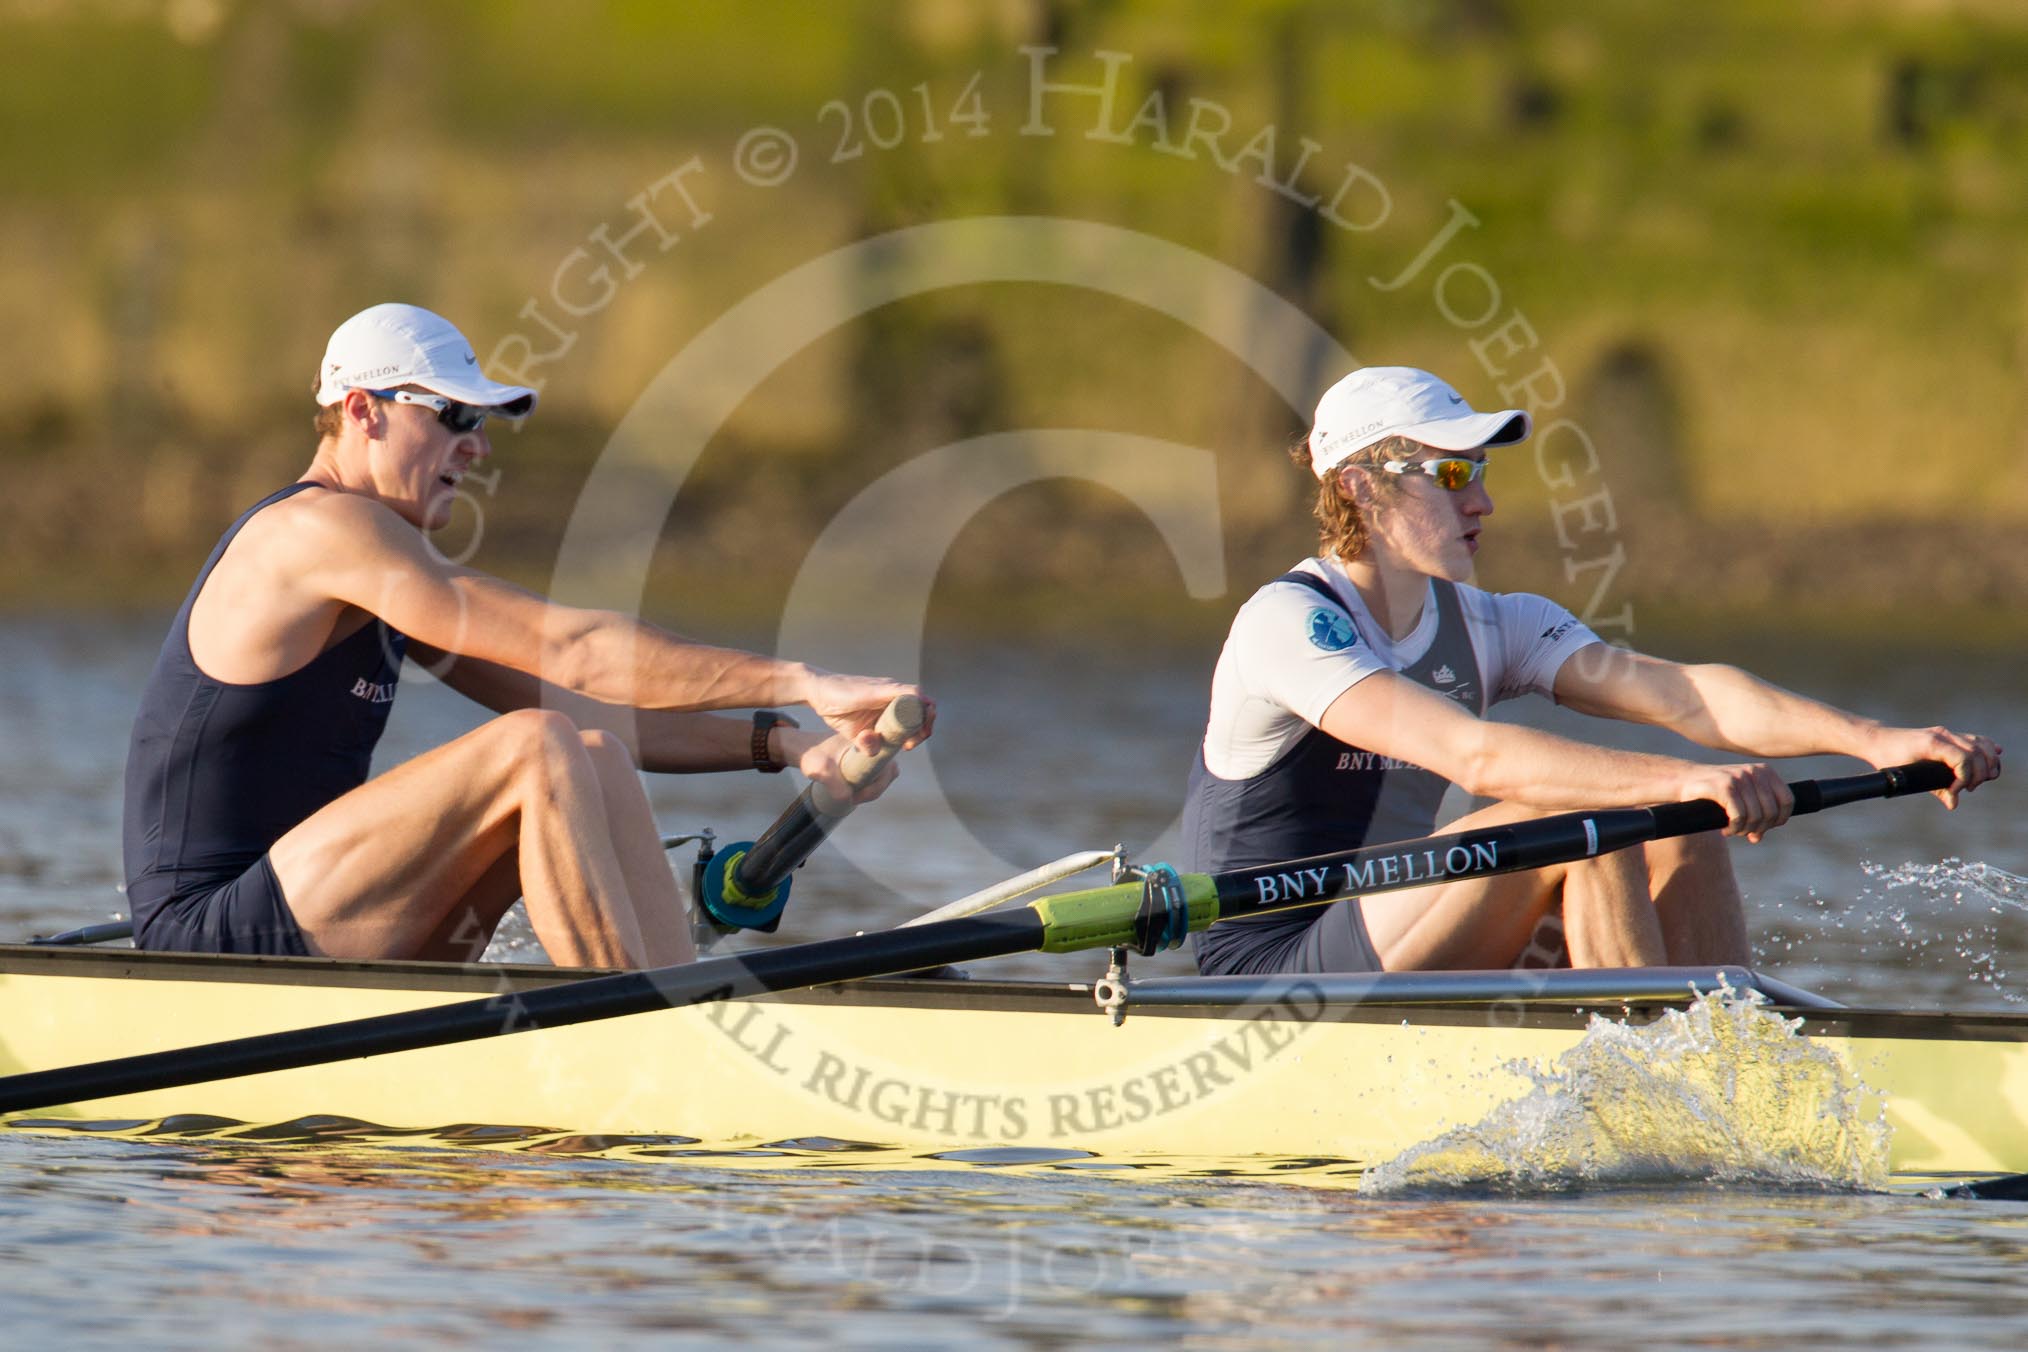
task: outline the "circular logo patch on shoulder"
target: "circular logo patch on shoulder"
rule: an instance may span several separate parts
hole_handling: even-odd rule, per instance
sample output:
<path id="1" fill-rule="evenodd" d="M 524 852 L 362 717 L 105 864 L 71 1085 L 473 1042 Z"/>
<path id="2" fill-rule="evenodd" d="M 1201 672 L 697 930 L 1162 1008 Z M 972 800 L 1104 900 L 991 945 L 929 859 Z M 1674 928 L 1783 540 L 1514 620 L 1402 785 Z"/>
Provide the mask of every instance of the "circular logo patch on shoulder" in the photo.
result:
<path id="1" fill-rule="evenodd" d="M 1327 652 L 1340 651 L 1356 643 L 1356 634 L 1348 618 L 1340 612 L 1321 606 L 1311 610 L 1308 621 L 1308 636 L 1313 645 Z"/>

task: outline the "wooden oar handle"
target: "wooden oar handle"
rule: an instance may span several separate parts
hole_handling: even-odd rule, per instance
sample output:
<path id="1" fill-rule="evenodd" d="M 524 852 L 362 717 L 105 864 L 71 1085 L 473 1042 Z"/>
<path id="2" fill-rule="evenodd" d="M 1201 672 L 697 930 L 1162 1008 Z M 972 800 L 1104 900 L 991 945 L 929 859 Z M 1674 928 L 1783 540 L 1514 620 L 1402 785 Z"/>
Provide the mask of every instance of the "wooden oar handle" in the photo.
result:
<path id="1" fill-rule="evenodd" d="M 812 781 L 755 842 L 740 842 L 722 847 L 705 868 L 698 901 L 714 926 L 723 931 L 735 928 L 754 928 L 773 933 L 789 895 L 793 873 L 856 805 L 850 793 L 836 798 L 822 785 Z M 884 746 L 871 756 L 851 745 L 839 758 L 839 771 L 851 790 L 868 785 L 922 726 L 926 716 L 920 697 L 910 694 L 893 699 L 874 724 Z"/>
<path id="2" fill-rule="evenodd" d="M 921 729 L 925 713 L 921 699 L 916 694 L 900 695 L 888 705 L 873 726 L 884 742 L 881 751 L 868 755 L 856 745 L 848 747 L 839 759 L 840 774 L 848 785 L 856 790 L 871 782 L 900 751 L 903 743 Z"/>

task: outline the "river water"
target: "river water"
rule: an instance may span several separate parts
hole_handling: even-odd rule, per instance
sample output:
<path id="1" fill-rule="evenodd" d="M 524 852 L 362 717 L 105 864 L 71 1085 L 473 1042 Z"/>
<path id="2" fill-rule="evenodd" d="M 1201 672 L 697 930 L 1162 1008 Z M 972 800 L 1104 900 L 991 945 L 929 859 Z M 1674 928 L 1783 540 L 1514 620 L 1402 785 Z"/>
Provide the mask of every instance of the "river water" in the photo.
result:
<path id="1" fill-rule="evenodd" d="M 516 1345 L 795 1343 L 944 1346 L 961 1338 L 1014 1346 L 1167 1340 L 1199 1346 L 2020 1346 L 2027 1321 L 2028 1206 L 1766 1185 L 1385 1198 L 1247 1182 L 1131 1183 L 1076 1169 L 937 1172 L 762 1171 L 449 1148 L 294 1147 L 211 1140 L 164 1143 L 0 1132 L 0 1316 L 41 1343 L 187 1346 L 510 1342 Z M 1164 858 L 1215 648 L 1156 652 L 933 641 L 922 670 L 941 707 L 938 735 L 888 800 L 854 818 L 804 872 L 782 941 L 878 928 L 1062 853 L 1123 842 L 1139 858 Z M 1928 801 L 1860 804 L 1793 823 L 1759 847 L 1734 847 L 1763 969 L 1854 1004 L 2017 1009 L 2028 986 L 2028 889 L 2019 779 L 1991 785 L 1952 815 Z M 0 621 L 0 936 L 21 937 L 117 915 L 119 784 L 127 721 L 161 633 L 161 619 Z M 2011 665 L 1945 653 L 1764 646 L 1720 654 L 1791 686 L 1894 721 L 1948 723 L 2028 746 Z M 745 775 L 654 781 L 650 790 L 665 826 L 750 838 L 787 799 L 789 783 Z M 396 707 L 383 759 L 403 757 L 472 725 L 477 716 L 446 692 L 412 680 Z M 1102 963 L 1092 956 L 1008 959 L 996 974 L 1090 977 Z M 1529 719 L 1564 730 L 1603 730 L 1549 710 Z M 1791 778 L 1856 768 L 1829 760 L 1793 764 Z M 1633 730 L 1620 744 L 1664 747 L 1666 739 Z"/>

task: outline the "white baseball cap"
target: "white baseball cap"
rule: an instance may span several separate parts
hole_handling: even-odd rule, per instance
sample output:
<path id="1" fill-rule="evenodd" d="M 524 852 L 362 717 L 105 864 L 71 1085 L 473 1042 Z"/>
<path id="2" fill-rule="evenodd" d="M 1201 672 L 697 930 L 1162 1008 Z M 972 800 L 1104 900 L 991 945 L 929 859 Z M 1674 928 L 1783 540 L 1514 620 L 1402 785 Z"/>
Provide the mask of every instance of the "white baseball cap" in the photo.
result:
<path id="1" fill-rule="evenodd" d="M 1455 451 L 1518 443 L 1529 437 L 1533 423 L 1527 411 L 1475 412 L 1449 384 L 1426 371 L 1407 367 L 1373 366 L 1357 369 L 1339 380 L 1320 398 L 1310 439 L 1311 463 L 1320 480 L 1362 449 L 1397 435 L 1442 450 Z"/>
<path id="2" fill-rule="evenodd" d="M 452 323 L 431 311 L 401 303 L 382 303 L 362 311 L 340 324 L 332 334 L 319 369 L 318 404 L 325 407 L 341 400 L 349 388 L 385 389 L 412 384 L 455 401 L 498 410 L 503 416 L 520 417 L 532 412 L 539 397 L 534 389 L 490 380 L 480 371 L 472 345 Z"/>

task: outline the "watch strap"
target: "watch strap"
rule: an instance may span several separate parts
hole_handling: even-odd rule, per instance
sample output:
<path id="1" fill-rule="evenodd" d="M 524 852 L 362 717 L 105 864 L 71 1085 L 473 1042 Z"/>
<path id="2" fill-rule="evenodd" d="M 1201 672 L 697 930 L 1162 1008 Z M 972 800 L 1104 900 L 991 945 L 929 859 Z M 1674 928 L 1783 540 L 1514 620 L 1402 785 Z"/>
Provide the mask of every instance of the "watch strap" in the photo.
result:
<path id="1" fill-rule="evenodd" d="M 800 727 L 793 718 L 774 710 L 758 710 L 753 714 L 750 750 L 754 768 L 762 773 L 772 774 L 779 773 L 786 768 L 786 763 L 774 761 L 769 749 L 769 734 L 777 726 Z"/>

